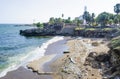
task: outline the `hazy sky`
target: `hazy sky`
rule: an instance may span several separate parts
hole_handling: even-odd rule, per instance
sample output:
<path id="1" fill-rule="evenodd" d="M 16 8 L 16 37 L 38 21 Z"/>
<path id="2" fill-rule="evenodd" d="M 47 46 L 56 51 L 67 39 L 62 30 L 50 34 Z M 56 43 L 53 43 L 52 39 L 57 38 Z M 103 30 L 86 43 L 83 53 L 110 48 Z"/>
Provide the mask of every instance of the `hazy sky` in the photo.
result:
<path id="1" fill-rule="evenodd" d="M 70 16 L 72 18 L 82 15 L 84 10 L 84 6 L 86 5 L 87 7 L 87 11 L 91 12 L 90 13 L 94 12 L 96 15 L 100 13 L 105 11 L 107 12 L 114 13 L 113 8 L 113 7 L 116 3 L 120 3 L 120 0 L 0 0 L 0 23 L 33 23 L 33 19 L 35 22 L 42 21 L 40 22 L 45 22 L 49 20 L 50 17 L 61 17 L 62 12 L 64 14 L 64 18 L 66 18 Z"/>

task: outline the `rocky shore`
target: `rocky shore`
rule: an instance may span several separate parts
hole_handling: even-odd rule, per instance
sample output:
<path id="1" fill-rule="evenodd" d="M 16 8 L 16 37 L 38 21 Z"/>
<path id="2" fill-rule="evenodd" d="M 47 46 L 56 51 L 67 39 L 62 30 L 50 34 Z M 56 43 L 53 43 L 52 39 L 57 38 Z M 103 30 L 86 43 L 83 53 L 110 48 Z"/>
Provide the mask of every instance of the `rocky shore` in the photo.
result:
<path id="1" fill-rule="evenodd" d="M 67 37 L 62 41 L 60 41 L 50 45 L 47 49 L 46 54 L 45 56 L 39 59 L 33 61 L 28 64 L 27 67 L 29 69 L 33 71 L 30 71 L 22 68 L 20 68 L 7 74 L 5 77 L 1 78 L 0 79 L 10 79 L 8 78 L 17 79 L 39 79 L 118 79 L 120 78 L 119 71 L 120 68 L 118 67 L 120 66 L 119 61 L 119 37 L 115 38 L 110 41 L 106 39 L 101 38 L 87 38 L 75 37 L 69 38 L 71 37 Z M 28 73 L 27 75 L 23 74 L 21 76 L 20 72 L 24 73 Z M 65 50 L 64 48 L 66 48 L 63 46 L 66 46 L 70 49 Z M 25 76 L 29 76 L 29 78 L 27 77 Z M 31 74 L 33 75 L 30 75 Z M 17 75 L 19 76 L 16 76 Z"/>
<path id="2" fill-rule="evenodd" d="M 59 23 L 51 24 L 45 23 L 43 28 L 35 28 L 23 30 L 20 30 L 20 35 L 27 36 L 57 36 L 55 35 L 64 36 L 77 36 L 95 38 L 105 38 L 103 37 L 110 38 L 115 37 L 119 35 L 120 33 L 120 31 L 118 27 L 116 28 L 117 27 L 106 26 L 102 27 L 104 26 L 85 26 L 81 25 L 81 27 L 79 27 L 75 24 L 69 24 L 69 23 L 67 24 L 63 23 Z"/>
<path id="3" fill-rule="evenodd" d="M 67 44 L 69 47 L 69 53 L 65 54 L 65 55 L 54 62 L 51 66 L 53 71 L 59 73 L 55 75 L 54 74 L 54 79 L 100 79 L 104 78 L 102 76 L 101 68 L 98 68 L 98 66 L 101 66 L 97 63 L 99 62 L 95 60 L 91 57 L 94 57 L 95 54 L 96 56 L 101 54 L 102 53 L 107 53 L 109 49 L 106 45 L 107 44 L 102 44 L 103 40 L 104 39 L 94 39 L 96 40 L 92 39 L 75 39 L 73 40 L 69 40 L 67 43 Z M 97 46 L 92 46 L 92 43 L 95 42 L 99 43 L 99 45 Z M 57 62 L 62 62 L 60 63 Z"/>
<path id="4" fill-rule="evenodd" d="M 51 66 L 51 67 L 53 71 L 59 73 L 57 74 L 53 75 L 54 79 L 119 79 L 120 77 L 120 47 L 119 49 L 120 40 L 119 42 L 120 37 L 116 37 L 118 38 L 115 38 L 110 41 L 106 39 L 97 39 L 91 38 L 93 39 L 87 38 L 85 38 L 81 39 L 77 38 L 73 40 L 69 40 L 67 43 L 67 44 L 69 47 L 69 53 L 65 54 L 64 55 L 64 56 L 56 60 Z M 60 62 L 62 63 L 57 63 Z"/>

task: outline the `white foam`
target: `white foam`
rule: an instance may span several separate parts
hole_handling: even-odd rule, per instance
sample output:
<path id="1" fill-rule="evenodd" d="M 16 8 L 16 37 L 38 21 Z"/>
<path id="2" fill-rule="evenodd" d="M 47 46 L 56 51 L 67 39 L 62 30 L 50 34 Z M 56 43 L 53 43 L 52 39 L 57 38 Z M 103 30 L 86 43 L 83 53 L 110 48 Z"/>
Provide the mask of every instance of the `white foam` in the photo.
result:
<path id="1" fill-rule="evenodd" d="M 44 54 L 48 46 L 49 45 L 53 43 L 64 39 L 64 37 L 62 36 L 57 36 L 55 37 L 54 37 L 46 42 L 47 43 L 43 43 L 40 47 L 38 47 L 34 50 L 30 52 L 24 56 L 16 57 L 14 57 L 10 59 L 11 61 L 16 59 L 20 61 L 17 61 L 20 63 L 16 64 L 13 64 L 6 69 L 2 72 L 0 73 L 0 77 L 2 77 L 6 75 L 8 73 L 6 72 L 12 71 L 17 69 L 21 66 L 25 65 L 29 62 L 39 58 L 43 56 L 44 56 Z"/>

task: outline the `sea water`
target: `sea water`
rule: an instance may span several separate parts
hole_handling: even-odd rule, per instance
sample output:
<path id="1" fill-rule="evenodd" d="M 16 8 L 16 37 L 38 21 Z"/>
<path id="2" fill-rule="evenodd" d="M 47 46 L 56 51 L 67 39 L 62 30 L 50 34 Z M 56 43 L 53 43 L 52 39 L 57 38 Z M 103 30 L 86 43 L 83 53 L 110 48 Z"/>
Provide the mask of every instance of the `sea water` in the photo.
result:
<path id="1" fill-rule="evenodd" d="M 4 76 L 8 71 L 10 71 L 14 70 L 23 65 L 24 65 L 30 61 L 32 61 L 33 60 L 41 57 L 44 56 L 44 53 L 48 45 L 56 41 L 61 40 L 64 38 L 62 37 L 56 37 L 58 36 L 54 37 L 25 37 L 20 35 L 19 32 L 21 30 L 32 28 L 34 27 L 26 26 L 16 26 L 13 24 L 0 24 L 0 77 Z"/>

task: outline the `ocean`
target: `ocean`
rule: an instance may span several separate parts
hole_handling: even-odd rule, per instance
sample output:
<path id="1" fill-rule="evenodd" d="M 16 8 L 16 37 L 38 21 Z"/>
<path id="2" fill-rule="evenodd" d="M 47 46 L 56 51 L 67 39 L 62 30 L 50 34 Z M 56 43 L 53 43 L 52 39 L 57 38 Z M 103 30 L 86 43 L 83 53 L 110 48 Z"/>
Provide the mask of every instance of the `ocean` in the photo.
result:
<path id="1" fill-rule="evenodd" d="M 48 45 L 56 41 L 63 39 L 63 37 L 56 37 L 58 36 L 54 37 L 25 37 L 20 35 L 19 32 L 21 30 L 32 28 L 34 27 L 30 26 L 16 26 L 13 24 L 0 24 L 0 77 L 5 76 L 7 72 L 17 69 L 18 67 L 26 65 L 28 62 L 41 57 L 44 56 L 44 53 Z"/>

